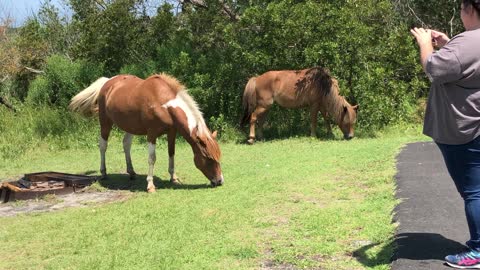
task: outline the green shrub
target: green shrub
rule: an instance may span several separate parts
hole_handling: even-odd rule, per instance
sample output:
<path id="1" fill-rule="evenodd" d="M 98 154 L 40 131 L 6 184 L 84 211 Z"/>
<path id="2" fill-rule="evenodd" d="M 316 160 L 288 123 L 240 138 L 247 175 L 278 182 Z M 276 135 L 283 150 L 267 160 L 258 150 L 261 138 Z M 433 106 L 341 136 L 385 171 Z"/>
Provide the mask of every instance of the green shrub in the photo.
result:
<path id="1" fill-rule="evenodd" d="M 79 92 L 82 89 L 84 89 L 99 78 L 105 76 L 104 73 L 104 64 L 102 63 L 92 63 L 85 60 L 80 60 L 76 61 L 80 64 L 77 77 L 81 87 L 79 89 L 75 89 Z"/>
<path id="2" fill-rule="evenodd" d="M 52 105 L 64 108 L 67 107 L 72 97 L 91 83 L 97 78 L 101 76 L 102 69 L 101 65 L 94 66 L 93 64 L 83 61 L 79 61 L 73 62 L 63 56 L 53 55 L 48 58 L 46 64 L 45 73 L 38 77 L 31 83 L 27 97 L 27 101 L 32 104 L 43 104 Z"/>
<path id="3" fill-rule="evenodd" d="M 92 118 L 88 119 L 61 108 L 57 108 L 49 106 L 33 105 L 22 105 L 17 107 L 17 112 L 15 113 L 1 106 L 0 107 L 0 131 L 2 135 L 0 138 L 0 159 L 11 159 L 26 154 L 31 149 L 42 147 L 52 150 L 59 149 L 65 149 L 79 147 L 97 147 L 97 140 L 99 132 L 98 120 Z M 117 134 L 112 134 L 112 138 L 118 136 Z"/>
<path id="4" fill-rule="evenodd" d="M 212 119 L 213 124 L 226 130 L 235 127 L 242 113 L 241 102 L 242 93 L 248 79 L 270 70 L 310 68 L 316 66 L 326 67 L 339 80 L 341 93 L 351 103 L 360 105 L 357 130 L 376 130 L 400 122 L 417 121 L 417 111 L 416 100 L 427 95 L 427 82 L 418 62 L 418 50 L 405 22 L 397 9 L 398 5 L 386 0 L 344 1 L 307 1 L 279 0 L 275 1 L 248 1 L 241 4 L 234 1 L 230 3 L 241 20 L 229 20 L 221 10 L 221 5 L 211 5 L 204 9 L 187 8 L 178 15 L 168 4 L 149 17 L 134 13 L 134 0 L 123 6 L 114 1 L 101 10 L 74 0 L 72 4 L 75 19 L 72 24 L 53 24 L 59 27 L 71 27 L 77 33 L 63 44 L 75 44 L 53 53 L 67 54 L 75 60 L 58 55 L 38 58 L 31 67 L 46 71 L 32 82 L 33 73 L 18 74 L 8 86 L 3 86 L 2 92 L 18 93 L 12 96 L 23 97 L 27 86 L 29 104 L 43 104 L 65 109 L 70 98 L 101 76 L 128 73 L 144 78 L 154 73 L 165 72 L 174 76 L 187 86 L 191 94 L 198 103 L 206 119 Z M 274 105 L 267 119 L 265 136 L 276 137 L 296 136 L 309 133 L 309 118 L 307 110 L 286 110 Z M 37 23 L 26 26 L 23 37 L 25 47 L 32 42 L 30 33 L 54 34 L 45 25 Z M 36 127 L 39 133 L 55 133 L 59 129 L 52 126 L 45 128 Z M 321 136 L 324 129 L 319 119 L 319 130 Z M 222 140 L 236 137 L 224 134 Z"/>
<path id="5" fill-rule="evenodd" d="M 31 83 L 28 94 L 27 99 L 27 101 L 33 104 L 50 104 L 51 102 L 51 96 L 53 96 L 53 89 L 49 86 L 51 86 L 47 78 L 43 76 L 39 76 Z"/>
<path id="6" fill-rule="evenodd" d="M 130 64 L 123 66 L 120 70 L 119 74 L 127 74 L 134 75 L 140 78 L 146 78 L 154 74 L 158 73 L 154 61 L 147 61 L 147 62 L 139 64 Z"/>
<path id="7" fill-rule="evenodd" d="M 68 114 L 62 112 L 58 110 L 53 109 L 53 110 L 46 107 L 37 109 L 37 114 L 32 123 L 34 135 L 42 139 L 48 136 L 62 136 L 67 130 L 69 125 L 71 125 L 71 119 L 68 119 Z"/>
<path id="8" fill-rule="evenodd" d="M 226 118 L 223 116 L 225 115 L 221 114 L 217 117 L 210 117 L 209 122 L 208 124 L 209 128 L 212 132 L 217 131 L 217 140 L 224 142 L 239 142 L 243 140 L 245 136 L 237 129 L 224 119 Z"/>

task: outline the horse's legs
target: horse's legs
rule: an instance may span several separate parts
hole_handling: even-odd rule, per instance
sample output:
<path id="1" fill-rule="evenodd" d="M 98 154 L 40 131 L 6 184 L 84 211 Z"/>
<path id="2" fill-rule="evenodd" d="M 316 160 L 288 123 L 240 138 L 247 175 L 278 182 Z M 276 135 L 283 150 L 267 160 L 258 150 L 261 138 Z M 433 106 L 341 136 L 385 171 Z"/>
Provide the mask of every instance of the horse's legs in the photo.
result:
<path id="1" fill-rule="evenodd" d="M 133 135 L 128 133 L 125 133 L 123 140 L 123 147 L 125 155 L 127 169 L 127 173 L 130 175 L 130 179 L 134 179 L 136 175 L 132 163 L 130 151 L 131 151 L 131 147 Z"/>
<path id="2" fill-rule="evenodd" d="M 106 178 L 107 176 L 105 160 L 105 154 L 107 149 L 108 143 L 108 138 L 113 124 L 110 121 L 106 120 L 108 121 L 103 120 L 105 121 L 100 121 L 101 129 L 99 140 L 99 147 L 101 158 L 100 173 L 101 171 L 102 177 L 102 178 Z"/>
<path id="3" fill-rule="evenodd" d="M 99 147 L 101 158 L 100 171 L 103 179 L 105 179 L 107 177 L 105 159 L 105 154 L 107 149 L 108 143 L 108 135 L 106 140 L 105 138 L 104 140 L 103 136 L 100 136 L 99 139 Z"/>
<path id="4" fill-rule="evenodd" d="M 264 114 L 265 113 L 267 109 L 263 107 L 256 107 L 256 108 L 252 114 L 250 120 L 250 129 L 249 138 L 247 142 L 250 144 L 253 144 L 255 139 L 255 125 L 257 122 L 258 118 L 262 118 L 262 114 Z M 261 129 L 260 125 L 259 127 L 259 131 Z M 259 133 L 263 133 L 261 130 Z M 261 134 L 262 136 L 264 135 L 262 134 Z"/>
<path id="5" fill-rule="evenodd" d="M 257 117 L 258 135 L 257 134 L 258 139 L 263 140 L 264 138 L 263 130 L 264 126 L 264 125 L 268 111 L 268 108 L 264 108 L 263 111 L 257 113 Z"/>
<path id="6" fill-rule="evenodd" d="M 255 137 L 255 130 L 256 118 L 256 114 L 253 112 L 250 117 L 249 130 L 249 135 L 247 141 L 247 143 L 252 144 L 254 143 Z"/>
<path id="7" fill-rule="evenodd" d="M 325 126 L 327 130 L 327 134 L 330 135 L 334 134 L 333 133 L 331 128 L 330 121 L 328 115 L 324 110 L 320 110 L 323 118 L 324 120 Z"/>
<path id="8" fill-rule="evenodd" d="M 176 130 L 173 129 L 168 132 L 167 136 L 168 144 L 169 163 L 169 167 L 168 170 L 171 177 L 169 181 L 173 184 L 181 184 L 181 183 L 176 175 L 174 166 L 175 146 L 176 134 Z"/>
<path id="9" fill-rule="evenodd" d="M 310 107 L 311 129 L 311 134 L 309 134 L 313 137 L 316 137 L 316 131 L 318 116 L 318 110 L 319 112 L 318 106 L 313 105 Z"/>
<path id="10" fill-rule="evenodd" d="M 155 186 L 153 182 L 153 179 L 154 165 L 156 161 L 156 155 L 155 150 L 156 142 L 156 138 L 151 138 L 147 136 L 148 145 L 149 159 L 148 157 L 149 168 L 147 178 L 147 190 L 150 194 L 156 191 Z"/>

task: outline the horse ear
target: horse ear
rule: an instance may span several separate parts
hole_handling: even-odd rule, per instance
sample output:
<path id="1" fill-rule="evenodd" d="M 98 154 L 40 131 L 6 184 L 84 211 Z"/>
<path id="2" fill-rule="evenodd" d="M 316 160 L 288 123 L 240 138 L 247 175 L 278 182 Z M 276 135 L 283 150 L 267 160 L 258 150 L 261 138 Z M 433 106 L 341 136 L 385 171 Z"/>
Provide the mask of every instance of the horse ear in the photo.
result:
<path id="1" fill-rule="evenodd" d="M 217 134 L 218 134 L 216 130 L 212 133 L 212 138 L 215 139 L 217 138 Z"/>
<path id="2" fill-rule="evenodd" d="M 356 111 L 358 111 L 359 107 L 358 103 L 357 105 L 353 106 L 353 109 Z"/>

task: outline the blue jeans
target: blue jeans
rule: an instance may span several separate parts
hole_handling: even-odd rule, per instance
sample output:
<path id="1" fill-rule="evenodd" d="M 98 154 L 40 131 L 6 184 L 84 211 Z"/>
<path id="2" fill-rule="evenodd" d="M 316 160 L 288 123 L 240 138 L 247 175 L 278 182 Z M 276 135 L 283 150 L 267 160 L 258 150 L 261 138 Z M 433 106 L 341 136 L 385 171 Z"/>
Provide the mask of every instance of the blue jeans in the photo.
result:
<path id="1" fill-rule="evenodd" d="M 437 143 L 443 156 L 449 173 L 455 184 L 457 189 L 464 201 L 466 217 L 470 233 L 470 239 L 466 244 L 471 248 L 480 250 L 480 137 L 477 137 L 476 139 L 468 143 L 460 145 L 450 145 Z"/>

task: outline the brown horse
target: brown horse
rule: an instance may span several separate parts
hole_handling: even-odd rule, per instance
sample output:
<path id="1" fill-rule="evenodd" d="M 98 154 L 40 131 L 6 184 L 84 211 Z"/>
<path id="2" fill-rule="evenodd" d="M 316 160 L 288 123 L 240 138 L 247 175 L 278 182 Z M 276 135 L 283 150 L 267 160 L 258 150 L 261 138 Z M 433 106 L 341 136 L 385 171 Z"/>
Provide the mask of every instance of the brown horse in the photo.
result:
<path id="1" fill-rule="evenodd" d="M 105 154 L 109 135 L 114 124 L 125 132 L 123 143 L 128 174 L 133 178 L 136 174 L 133 168 L 130 155 L 131 144 L 133 135 L 147 135 L 149 154 L 149 169 L 147 179 L 147 192 L 154 192 L 153 175 L 154 164 L 156 160 L 155 147 L 156 140 L 160 135 L 167 134 L 168 145 L 170 182 L 179 183 L 174 168 L 175 141 L 177 132 L 181 134 L 191 146 L 194 154 L 194 162 L 196 166 L 210 181 L 213 186 L 222 185 L 224 181 L 219 161 L 221 153 L 216 140 L 216 132 L 210 132 L 196 103 L 187 93 L 184 86 L 174 78 L 167 75 L 163 74 L 152 76 L 144 80 L 130 75 L 119 75 L 112 78 L 101 78 L 72 98 L 69 108 L 84 115 L 91 115 L 98 111 L 101 131 L 99 142 L 101 157 L 100 173 L 106 178 Z"/>
<path id="2" fill-rule="evenodd" d="M 318 112 L 320 111 L 325 120 L 327 131 L 331 134 L 331 128 L 327 117 L 332 117 L 343 133 L 345 139 L 351 139 L 354 135 L 354 125 L 356 120 L 358 105 L 352 106 L 339 93 L 338 81 L 330 75 L 328 71 L 322 68 L 316 67 L 311 69 L 295 70 L 269 71 L 257 77 L 252 77 L 247 84 L 243 96 L 243 102 L 244 114 L 241 125 L 250 124 L 250 130 L 248 143 L 252 144 L 255 139 L 255 124 L 258 123 L 258 129 L 259 137 L 263 138 L 262 129 L 265 118 L 267 112 L 274 102 L 285 108 L 296 108 L 309 107 L 311 118 L 311 136 L 315 136 Z"/>

